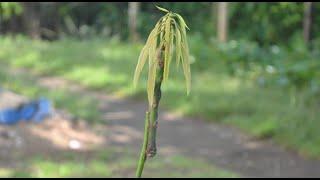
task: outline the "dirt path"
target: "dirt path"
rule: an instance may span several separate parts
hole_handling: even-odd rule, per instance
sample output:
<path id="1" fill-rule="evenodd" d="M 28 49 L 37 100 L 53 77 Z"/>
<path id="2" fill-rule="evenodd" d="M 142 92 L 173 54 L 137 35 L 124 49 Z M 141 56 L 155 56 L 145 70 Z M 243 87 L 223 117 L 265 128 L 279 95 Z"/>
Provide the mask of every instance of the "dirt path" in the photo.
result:
<path id="1" fill-rule="evenodd" d="M 275 145 L 268 141 L 258 141 L 251 138 L 233 128 L 211 123 L 210 124 L 198 119 L 192 119 L 175 115 L 164 111 L 160 111 L 158 134 L 158 149 L 160 154 L 181 153 L 192 156 L 200 157 L 211 161 L 215 164 L 224 168 L 232 170 L 248 177 L 320 177 L 320 161 L 307 160 L 294 153 L 289 152 Z M 95 98 L 99 103 L 105 118 L 114 129 L 123 129 L 119 133 L 113 135 L 118 137 L 114 143 L 121 144 L 130 150 L 133 146 L 139 150 L 140 146 L 144 124 L 144 116 L 146 108 L 146 102 L 143 102 L 130 99 L 123 99 L 105 95 L 97 92 L 89 91 L 75 84 L 71 83 L 59 78 L 53 78 L 48 77 L 39 79 L 39 84 L 49 88 L 70 87 L 70 90 L 81 92 Z"/>
<path id="2" fill-rule="evenodd" d="M 234 171 L 246 177 L 320 177 L 320 161 L 304 159 L 296 154 L 285 150 L 278 146 L 268 141 L 254 140 L 236 129 L 213 123 L 207 123 L 199 119 L 194 119 L 178 116 L 164 111 L 160 111 L 158 134 L 158 145 L 159 157 L 165 155 L 178 153 L 201 158 L 211 162 L 220 167 Z M 106 95 L 98 92 L 87 90 L 81 86 L 56 77 L 45 77 L 37 79 L 39 84 L 51 89 L 68 87 L 69 90 L 88 96 L 95 98 L 105 119 L 108 123 L 108 127 L 109 131 L 104 135 L 108 137 L 109 144 L 120 146 L 127 149 L 133 149 L 139 151 L 142 140 L 142 135 L 144 124 L 144 115 L 146 107 L 146 102 L 137 101 L 132 99 L 124 99 Z"/>

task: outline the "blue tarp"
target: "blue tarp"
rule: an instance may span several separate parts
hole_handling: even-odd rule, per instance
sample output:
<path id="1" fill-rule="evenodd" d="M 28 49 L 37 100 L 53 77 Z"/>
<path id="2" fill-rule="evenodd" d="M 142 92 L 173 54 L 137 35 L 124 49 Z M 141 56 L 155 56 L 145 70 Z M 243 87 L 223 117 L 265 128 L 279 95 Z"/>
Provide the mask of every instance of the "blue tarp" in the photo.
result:
<path id="1" fill-rule="evenodd" d="M 39 122 L 43 121 L 46 117 L 51 115 L 52 111 L 51 102 L 45 98 L 40 98 L 40 99 L 26 103 L 22 104 L 17 107 L 0 110 L 0 124 L 11 125 L 18 123 L 20 121 L 28 121 Z"/>

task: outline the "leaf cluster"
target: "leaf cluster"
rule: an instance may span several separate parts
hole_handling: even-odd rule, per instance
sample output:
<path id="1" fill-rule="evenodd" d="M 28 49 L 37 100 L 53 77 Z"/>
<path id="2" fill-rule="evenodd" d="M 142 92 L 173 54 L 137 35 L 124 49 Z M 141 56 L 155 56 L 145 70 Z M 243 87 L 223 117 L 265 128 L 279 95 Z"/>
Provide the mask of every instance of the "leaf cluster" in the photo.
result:
<path id="1" fill-rule="evenodd" d="M 163 58 L 164 69 L 163 74 L 163 81 L 165 82 L 168 78 L 170 65 L 174 56 L 178 67 L 181 62 L 186 82 L 187 95 L 189 94 L 191 86 L 191 77 L 189 57 L 189 49 L 187 41 L 186 33 L 186 29 L 189 29 L 184 20 L 179 14 L 171 12 L 163 8 L 156 6 L 160 10 L 166 12 L 166 15 L 160 18 L 149 35 L 147 40 L 144 46 L 141 51 L 138 59 L 138 63 L 135 70 L 134 79 L 134 86 L 136 87 L 139 78 L 142 70 L 147 60 L 148 60 L 149 64 L 148 78 L 147 85 L 147 90 L 149 105 L 151 105 L 153 101 L 155 84 L 156 78 L 157 66 L 159 63 L 159 58 Z M 163 48 L 164 52 L 163 54 L 160 54 Z"/>

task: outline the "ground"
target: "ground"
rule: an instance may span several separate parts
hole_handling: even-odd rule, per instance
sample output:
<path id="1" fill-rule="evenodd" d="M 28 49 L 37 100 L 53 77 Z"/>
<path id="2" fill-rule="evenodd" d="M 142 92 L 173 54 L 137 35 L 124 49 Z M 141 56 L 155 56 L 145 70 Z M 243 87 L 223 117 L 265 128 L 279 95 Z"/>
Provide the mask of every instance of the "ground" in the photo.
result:
<path id="1" fill-rule="evenodd" d="M 235 75 L 229 73 L 229 60 L 236 56 L 239 61 L 247 59 L 233 51 L 222 52 L 217 44 L 208 42 L 196 37 L 190 37 L 192 84 L 190 96 L 186 96 L 185 84 L 182 71 L 174 67 L 170 70 L 169 81 L 163 84 L 163 94 L 160 105 L 161 109 L 158 137 L 159 153 L 155 159 L 147 162 L 144 176 L 155 177 L 228 177 L 244 176 L 255 177 L 318 176 L 320 152 L 320 136 L 318 116 L 319 98 L 307 89 L 297 89 L 292 86 L 283 86 L 270 81 L 278 76 L 268 72 L 261 66 L 259 57 L 250 69 L 238 67 Z M 63 127 L 53 123 L 47 125 L 60 135 L 44 136 L 47 131 L 41 124 L 37 125 L 24 124 L 13 127 L 36 134 L 34 143 L 30 141 L 26 145 L 30 151 L 35 152 L 34 156 L 24 156 L 25 149 L 19 147 L 15 150 L 7 149 L 10 155 L 4 154 L 2 158 L 13 158 L 4 165 L 0 172 L 6 176 L 30 176 L 35 177 L 58 176 L 77 176 L 130 177 L 134 173 L 142 141 L 141 137 L 147 100 L 145 88 L 146 68 L 136 89 L 132 85 L 132 78 L 139 53 L 142 47 L 141 43 L 136 44 L 121 42 L 115 38 L 105 39 L 101 38 L 82 41 L 68 38 L 53 42 L 32 40 L 19 36 L 13 37 L 0 37 L 0 75 L 1 87 L 33 100 L 43 95 L 54 102 L 54 106 L 62 117 L 52 121 L 67 125 L 67 132 L 74 132 L 66 136 Z M 267 55 L 266 59 L 273 58 L 284 65 L 305 56 L 299 51 L 286 51 L 280 56 Z M 92 135 L 92 149 L 83 151 L 66 149 L 70 143 L 77 147 L 79 139 L 71 139 L 86 134 Z M 43 140 L 50 142 L 49 150 L 37 151 L 34 144 Z M 3 143 L 13 143 L 5 131 Z M 87 127 L 83 130 L 70 128 L 79 121 L 79 127 Z M 86 147 L 85 139 L 81 139 L 82 148 Z M 53 150 L 50 156 L 40 155 Z M 15 164 L 16 168 L 10 168 L 7 164 Z M 28 138 L 27 133 L 20 136 Z M 6 98 L 1 99 L 7 103 Z"/>
<path id="2" fill-rule="evenodd" d="M 136 163 L 139 153 L 137 146 L 141 140 L 140 133 L 133 129 L 122 125 L 94 126 L 87 125 L 84 120 L 72 120 L 71 116 L 60 111 L 55 110 L 54 115 L 40 123 L 30 123 L 22 122 L 13 126 L 1 126 L 0 129 L 1 134 L 0 141 L 2 148 L 0 154 L 1 159 L 0 168 L 0 176 L 3 177 L 134 177 Z M 179 177 L 183 176 L 198 177 L 235 177 L 237 174 L 221 170 L 202 160 L 197 160 L 193 158 L 188 158 L 178 155 L 172 155 L 165 153 L 164 158 L 153 160 L 147 163 L 145 170 L 144 177 Z M 1 93 L 0 107 L 2 108 L 16 105 L 27 100 L 22 96 L 7 91 Z"/>
<path id="3" fill-rule="evenodd" d="M 249 57 L 239 54 L 233 50 L 225 52 L 219 48 L 219 44 L 205 41 L 197 36 L 190 38 L 192 85 L 190 93 L 187 97 L 182 69 L 171 66 L 169 80 L 162 85 L 163 97 L 161 101 L 161 107 L 166 108 L 172 112 L 177 112 L 189 117 L 200 118 L 210 122 L 232 125 L 257 138 L 271 139 L 287 149 L 293 150 L 306 157 L 320 159 L 320 132 L 318 128 L 320 124 L 318 120 L 319 98 L 315 93 L 314 89 L 297 89 L 293 86 L 284 86 L 273 81 L 278 79 L 280 74 L 268 73 L 268 68 L 274 68 L 273 72 L 282 71 L 272 64 L 265 69 L 260 63 L 262 57 L 256 57 L 250 69 L 238 66 L 235 74 L 230 74 L 230 59 L 236 58 L 240 61 L 245 61 Z M 86 40 L 79 40 L 67 38 L 52 42 L 31 40 L 20 36 L 12 37 L 0 37 L 1 42 L 0 47 L 0 68 L 6 69 L 10 67 L 27 69 L 38 76 L 49 76 L 58 77 L 72 81 L 89 89 L 124 97 L 135 97 L 141 101 L 147 101 L 146 90 L 147 67 L 143 71 L 137 88 L 133 88 L 133 74 L 142 45 L 122 42 L 114 38 L 107 39 L 103 38 Z M 30 79 L 23 77 L 23 83 L 30 88 L 19 87 L 17 81 L 22 81 L 20 77 L 15 79 L 11 76 L 6 77 L 4 73 L 1 77 L 2 86 L 7 86 L 24 94 L 30 98 L 39 95 L 46 96 L 55 101 L 57 107 L 69 110 L 75 115 L 92 122 L 104 122 L 96 103 L 92 103 L 90 97 L 84 96 L 78 97 L 62 88 L 58 88 L 52 91 L 37 88 L 33 85 L 29 85 Z M 302 51 L 283 51 L 282 56 L 267 55 L 266 59 L 270 58 L 288 67 L 292 61 L 308 58 Z M 90 105 L 90 111 L 85 109 Z"/>
<path id="4" fill-rule="evenodd" d="M 1 169 L 3 176 L 19 177 L 23 176 L 40 177 L 50 177 L 54 176 L 67 177 L 79 176 L 84 177 L 92 176 L 105 177 L 133 177 L 142 139 L 145 107 L 146 102 L 132 98 L 124 98 L 97 91 L 89 90 L 77 84 L 58 77 L 44 76 L 33 79 L 38 85 L 50 91 L 54 91 L 61 88 L 74 94 L 89 97 L 96 102 L 105 124 L 90 125 L 84 122 L 91 122 L 75 118 L 65 111 L 57 110 L 55 116 L 39 124 L 22 123 L 12 127 L 1 127 L 1 144 L 2 148 L 1 155 Z M 156 158 L 147 162 L 144 177 L 235 177 L 239 176 L 248 177 L 319 177 L 320 161 L 306 159 L 294 152 L 289 152 L 278 145 L 268 140 L 259 140 L 247 135 L 239 130 L 229 126 L 213 123 L 209 123 L 202 120 L 186 117 L 161 109 L 158 134 L 158 147 L 159 153 Z M 26 99 L 21 96 L 7 92 L 1 94 L 1 106 L 8 106 L 8 102 L 15 104 Z M 80 142 L 80 149 L 74 149 L 71 142 Z M 13 76 L 23 76 L 24 71 L 14 71 Z"/>

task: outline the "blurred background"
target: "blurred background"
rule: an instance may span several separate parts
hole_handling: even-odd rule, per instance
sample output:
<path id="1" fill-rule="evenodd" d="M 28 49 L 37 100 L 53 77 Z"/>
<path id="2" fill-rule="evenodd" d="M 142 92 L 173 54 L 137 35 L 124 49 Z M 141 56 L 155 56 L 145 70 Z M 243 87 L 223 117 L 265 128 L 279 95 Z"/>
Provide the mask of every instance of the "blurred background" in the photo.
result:
<path id="1" fill-rule="evenodd" d="M 0 108 L 15 107 L 22 103 L 44 96 L 52 102 L 55 110 L 53 116 L 40 123 L 21 122 L 11 126 L 1 125 L 0 177 L 133 177 L 139 156 L 144 124 L 144 112 L 147 107 L 146 85 L 147 71 L 145 67 L 137 89 L 132 88 L 132 79 L 139 54 L 150 32 L 163 13 L 157 9 L 156 5 L 180 14 L 185 20 L 190 29 L 187 33 L 190 50 L 192 82 L 191 94 L 186 96 L 184 78 L 180 68 L 171 67 L 169 81 L 164 84 L 159 123 L 158 146 L 159 153 L 157 157 L 147 161 L 143 176 L 156 177 L 320 177 L 320 123 L 319 119 L 320 95 L 320 4 L 316 2 L 274 2 L 270 3 L 236 2 L 90 2 L 0 2 Z"/>

